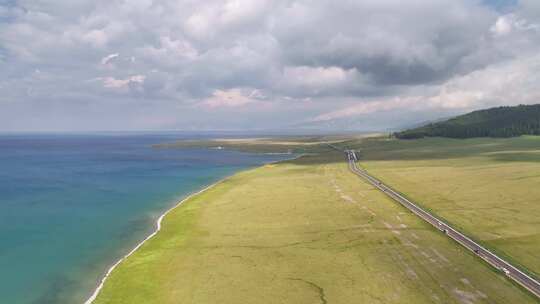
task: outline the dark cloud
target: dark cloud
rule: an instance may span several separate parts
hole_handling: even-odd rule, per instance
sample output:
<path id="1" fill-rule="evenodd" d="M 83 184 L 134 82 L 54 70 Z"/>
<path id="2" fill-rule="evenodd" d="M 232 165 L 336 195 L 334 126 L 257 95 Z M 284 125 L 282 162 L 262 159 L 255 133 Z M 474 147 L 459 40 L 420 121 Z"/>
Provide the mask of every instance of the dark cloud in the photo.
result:
<path id="1" fill-rule="evenodd" d="M 285 60 L 290 64 L 317 66 L 337 66 L 347 69 L 355 68 L 362 73 L 368 75 L 375 85 L 409 84 L 417 84 L 444 80 L 458 73 L 465 73 L 489 64 L 479 58 L 478 62 L 465 61 L 477 52 L 489 47 L 490 34 L 489 29 L 496 18 L 495 13 L 488 8 L 480 6 L 470 1 L 407 1 L 405 5 L 397 1 L 369 1 L 347 2 L 343 5 L 337 5 L 331 1 L 320 1 L 320 6 L 314 7 L 306 3 L 285 9 L 286 19 L 294 19 L 292 30 L 287 21 L 281 22 L 276 30 L 278 39 L 282 43 Z"/>

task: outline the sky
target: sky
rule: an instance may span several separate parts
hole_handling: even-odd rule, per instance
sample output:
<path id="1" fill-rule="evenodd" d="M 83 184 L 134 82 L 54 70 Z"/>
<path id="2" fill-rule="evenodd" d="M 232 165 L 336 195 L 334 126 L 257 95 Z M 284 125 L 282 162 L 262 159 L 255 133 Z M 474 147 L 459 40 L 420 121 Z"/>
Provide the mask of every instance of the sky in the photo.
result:
<path id="1" fill-rule="evenodd" d="M 0 132 L 27 131 L 156 130 L 349 130 L 368 131 L 398 129 L 415 124 L 494 106 L 540 103 L 540 0 L 355 0 L 298 0 L 212 0 L 196 1 L 160 0 L 0 0 Z"/>

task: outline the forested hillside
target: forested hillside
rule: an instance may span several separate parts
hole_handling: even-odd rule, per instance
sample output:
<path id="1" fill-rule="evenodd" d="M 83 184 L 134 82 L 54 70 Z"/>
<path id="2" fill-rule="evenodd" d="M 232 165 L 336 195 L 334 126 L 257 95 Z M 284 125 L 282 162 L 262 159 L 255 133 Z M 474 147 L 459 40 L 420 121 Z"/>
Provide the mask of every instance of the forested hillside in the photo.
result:
<path id="1" fill-rule="evenodd" d="M 540 104 L 534 105 L 521 105 L 512 107 L 508 106 L 476 111 L 466 114 L 441 122 L 428 124 L 422 127 L 407 130 L 395 133 L 396 138 L 407 139 L 430 137 L 470 138 L 475 137 L 510 137 L 524 135 L 540 135 Z"/>

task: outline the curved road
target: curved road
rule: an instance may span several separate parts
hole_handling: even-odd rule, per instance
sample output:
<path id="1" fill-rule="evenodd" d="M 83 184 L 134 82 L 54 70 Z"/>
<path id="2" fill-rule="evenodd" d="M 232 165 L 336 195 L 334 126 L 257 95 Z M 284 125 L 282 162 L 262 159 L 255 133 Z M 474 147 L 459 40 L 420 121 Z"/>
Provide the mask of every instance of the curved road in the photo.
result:
<path id="1" fill-rule="evenodd" d="M 441 220 L 421 208 L 389 187 L 370 175 L 364 170 L 357 167 L 356 163 L 357 159 L 356 153 L 350 149 L 345 151 L 349 163 L 349 167 L 352 172 L 368 181 L 368 182 L 424 220 L 429 223 L 466 248 L 499 270 L 511 279 L 515 281 L 539 298 L 540 298 L 540 282 L 536 279 L 531 277 L 490 251 L 483 247 Z M 331 144 L 334 149 L 339 149 Z"/>

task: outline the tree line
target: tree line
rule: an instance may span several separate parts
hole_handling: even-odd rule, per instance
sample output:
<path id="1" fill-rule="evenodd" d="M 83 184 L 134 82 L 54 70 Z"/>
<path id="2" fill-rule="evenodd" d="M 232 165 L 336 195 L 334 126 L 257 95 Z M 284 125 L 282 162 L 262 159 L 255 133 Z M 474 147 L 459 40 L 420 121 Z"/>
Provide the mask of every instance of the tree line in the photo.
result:
<path id="1" fill-rule="evenodd" d="M 506 106 L 476 111 L 453 118 L 443 122 L 433 123 L 420 127 L 394 133 L 397 138 L 406 139 L 412 139 L 426 137 L 440 137 L 461 138 L 484 137 L 511 137 L 525 135 L 540 135 L 540 104 L 532 105 Z"/>

